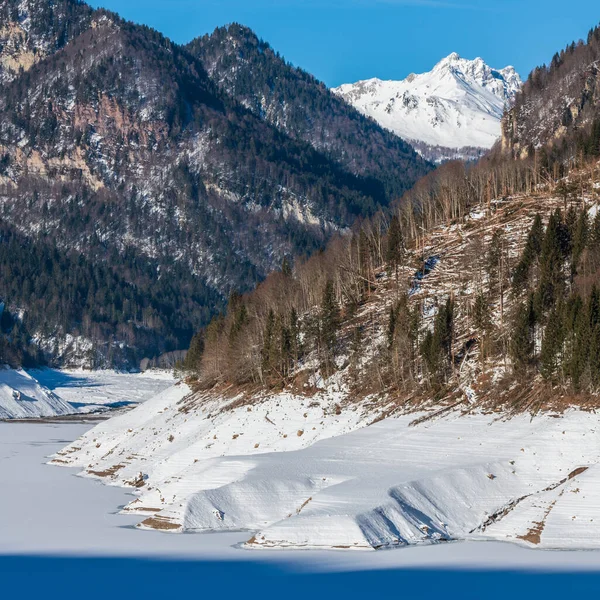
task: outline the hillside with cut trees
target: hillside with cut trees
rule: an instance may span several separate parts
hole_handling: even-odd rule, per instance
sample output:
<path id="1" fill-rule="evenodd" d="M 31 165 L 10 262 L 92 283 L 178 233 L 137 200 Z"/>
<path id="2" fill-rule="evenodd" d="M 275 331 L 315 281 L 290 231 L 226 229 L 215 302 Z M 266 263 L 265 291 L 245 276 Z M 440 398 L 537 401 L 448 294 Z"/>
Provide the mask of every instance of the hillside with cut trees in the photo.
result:
<path id="1" fill-rule="evenodd" d="M 396 399 L 399 409 L 430 402 L 442 408 L 462 404 L 470 411 L 474 406 L 504 406 L 516 410 L 547 408 L 563 397 L 565 402 L 591 403 L 600 385 L 600 326 L 598 305 L 600 285 L 600 132 L 597 115 L 590 104 L 588 120 L 565 130 L 565 144 L 576 143 L 580 151 L 564 161 L 554 151 L 556 143 L 541 145 L 522 157 L 497 149 L 474 165 L 457 162 L 446 164 L 419 181 L 388 214 L 381 213 L 331 242 L 325 251 L 291 266 L 287 261 L 252 293 L 233 297 L 227 311 L 196 336 L 185 365 L 204 389 L 231 383 L 242 389 L 262 388 L 306 392 L 342 385 L 346 401 L 368 398 Z M 517 107 L 537 99 L 530 87 L 517 100 Z M 524 390 L 515 384 L 525 376 L 535 383 Z M 507 124 L 519 116 L 516 108 L 505 116 Z M 596 43 L 597 29 L 590 34 L 590 47 Z"/>

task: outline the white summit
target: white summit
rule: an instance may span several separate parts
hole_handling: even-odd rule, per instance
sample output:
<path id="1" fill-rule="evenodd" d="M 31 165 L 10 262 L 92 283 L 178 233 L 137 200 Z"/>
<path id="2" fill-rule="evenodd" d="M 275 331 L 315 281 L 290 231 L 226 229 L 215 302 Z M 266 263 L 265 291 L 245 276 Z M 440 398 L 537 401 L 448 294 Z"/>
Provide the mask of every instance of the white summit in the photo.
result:
<path id="1" fill-rule="evenodd" d="M 402 81 L 384 81 L 376 78 L 343 85 L 332 90 L 363 113 L 375 119 L 379 124 L 415 145 L 416 149 L 428 158 L 438 161 L 450 158 L 476 156 L 486 149 L 491 148 L 500 136 L 500 123 L 505 106 L 511 103 L 523 83 L 512 65 L 499 70 L 491 68 L 480 57 L 473 60 L 462 59 L 456 52 L 441 60 L 429 73 L 412 74 Z"/>

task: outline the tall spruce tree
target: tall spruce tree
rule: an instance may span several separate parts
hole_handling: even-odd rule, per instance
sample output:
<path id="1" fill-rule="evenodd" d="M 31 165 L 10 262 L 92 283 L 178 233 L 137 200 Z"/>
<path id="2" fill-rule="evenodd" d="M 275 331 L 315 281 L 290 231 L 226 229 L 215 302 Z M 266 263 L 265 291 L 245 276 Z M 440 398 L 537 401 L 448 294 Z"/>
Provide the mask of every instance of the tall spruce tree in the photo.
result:
<path id="1" fill-rule="evenodd" d="M 564 234 L 561 214 L 558 209 L 550 217 L 544 238 L 540 259 L 540 278 L 536 298 L 536 306 L 540 315 L 554 306 L 559 298 L 563 296 L 564 286 L 563 264 L 564 260 L 563 250 L 564 246 Z"/>
<path id="2" fill-rule="evenodd" d="M 439 309 L 435 319 L 433 332 L 429 331 L 425 336 L 421 345 L 421 354 L 425 362 L 428 371 L 434 381 L 438 382 L 447 375 L 452 355 L 452 347 L 454 332 L 454 301 L 450 297 L 443 306 Z"/>
<path id="3" fill-rule="evenodd" d="M 335 296 L 333 281 L 328 279 L 324 289 L 320 315 L 320 331 L 322 354 L 322 367 L 326 376 L 330 375 L 335 371 L 336 367 L 335 363 L 337 347 L 337 336 L 340 323 L 340 309 Z"/>
<path id="4" fill-rule="evenodd" d="M 539 212 L 535 217 L 531 228 L 521 257 L 513 274 L 513 288 L 517 294 L 527 289 L 529 281 L 531 269 L 534 264 L 538 259 L 541 253 L 544 236 L 544 228 Z"/>
<path id="5" fill-rule="evenodd" d="M 540 371 L 544 379 L 551 381 L 557 380 L 563 375 L 562 366 L 562 361 L 565 332 L 564 316 L 565 310 L 564 303 L 561 301 L 551 310 L 547 325 L 544 332 L 540 354 Z"/>
<path id="6" fill-rule="evenodd" d="M 395 276 L 396 286 L 398 289 L 398 271 L 402 261 L 404 250 L 404 243 L 400 223 L 397 216 L 393 215 L 391 219 L 387 237 L 386 260 L 389 272 Z"/>
<path id="7" fill-rule="evenodd" d="M 579 215 L 576 226 L 574 230 L 571 257 L 571 270 L 570 274 L 571 278 L 571 283 L 573 283 L 574 279 L 578 272 L 582 256 L 588 242 L 589 230 L 589 225 L 588 214 L 586 210 L 582 210 Z"/>
<path id="8" fill-rule="evenodd" d="M 534 357 L 534 335 L 536 320 L 533 295 L 531 293 L 527 300 L 517 306 L 515 313 L 514 322 L 510 344 L 510 353 L 515 371 L 523 371 L 529 369 Z"/>

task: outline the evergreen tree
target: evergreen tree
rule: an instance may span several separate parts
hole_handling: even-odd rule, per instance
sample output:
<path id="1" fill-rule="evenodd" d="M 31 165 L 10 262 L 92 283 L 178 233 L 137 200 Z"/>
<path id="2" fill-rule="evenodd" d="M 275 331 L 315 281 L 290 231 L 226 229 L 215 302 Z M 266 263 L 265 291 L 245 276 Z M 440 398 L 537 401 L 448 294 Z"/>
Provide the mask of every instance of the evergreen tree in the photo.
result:
<path id="1" fill-rule="evenodd" d="M 202 331 L 193 336 L 189 349 L 184 359 L 183 366 L 185 370 L 198 373 L 200 369 L 200 366 L 204 350 L 204 332 Z"/>
<path id="2" fill-rule="evenodd" d="M 597 323 L 593 328 L 592 331 L 590 346 L 589 362 L 590 370 L 590 376 L 592 388 L 595 392 L 600 386 L 600 324 Z"/>
<path id="3" fill-rule="evenodd" d="M 562 373 L 562 358 L 565 336 L 564 313 L 564 304 L 561 302 L 552 308 L 548 321 L 548 324 L 545 329 L 540 354 L 540 371 L 544 379 L 551 381 L 557 379 Z"/>
<path id="4" fill-rule="evenodd" d="M 302 353 L 300 333 L 300 325 L 296 309 L 293 306 L 290 312 L 290 328 L 291 350 L 293 364 L 293 368 L 296 368 Z"/>
<path id="5" fill-rule="evenodd" d="M 446 376 L 448 367 L 452 356 L 452 346 L 454 330 L 454 302 L 450 297 L 442 308 L 439 309 L 435 319 L 433 332 L 428 331 L 421 345 L 421 352 L 429 373 L 435 381 Z"/>
<path id="6" fill-rule="evenodd" d="M 488 352 L 488 337 L 492 326 L 491 313 L 488 300 L 486 296 L 482 291 L 476 297 L 473 309 L 473 320 L 480 337 L 480 352 L 482 364 L 485 360 Z"/>
<path id="7" fill-rule="evenodd" d="M 529 280 L 531 268 L 538 259 L 541 253 L 544 234 L 543 224 L 539 212 L 535 217 L 531 228 L 529 232 L 522 256 L 513 274 L 513 287 L 518 294 L 526 289 Z"/>
<path id="8" fill-rule="evenodd" d="M 592 330 L 590 326 L 590 321 L 587 309 L 581 298 L 577 295 L 574 301 L 575 318 L 574 318 L 571 344 L 572 348 L 569 365 L 568 366 L 570 379 L 573 387 L 577 392 L 581 389 L 583 384 L 589 382 L 589 372 L 588 370 L 590 349 L 592 341 Z"/>
<path id="9" fill-rule="evenodd" d="M 534 355 L 534 333 L 536 320 L 533 297 L 531 293 L 527 301 L 518 305 L 515 314 L 510 345 L 510 354 L 513 362 L 514 370 L 519 371 L 525 370 L 531 365 Z"/>
<path id="10" fill-rule="evenodd" d="M 579 266 L 583 252 L 588 242 L 589 230 L 588 214 L 586 210 L 582 210 L 578 218 L 576 226 L 574 231 L 571 258 L 571 284 L 578 272 Z"/>
<path id="11" fill-rule="evenodd" d="M 401 227 L 397 216 L 393 215 L 391 219 L 387 237 L 386 260 L 389 272 L 394 274 L 398 288 L 398 269 L 401 264 L 404 251 L 404 245 Z"/>
<path id="12" fill-rule="evenodd" d="M 275 350 L 275 312 L 271 309 L 268 314 L 263 339 L 263 345 L 261 354 L 262 360 L 262 369 L 263 377 L 266 381 L 272 376 L 273 370 L 273 358 Z"/>
<path id="13" fill-rule="evenodd" d="M 320 324 L 321 344 L 323 356 L 322 367 L 326 377 L 334 372 L 336 367 L 335 362 L 337 346 L 337 335 L 340 324 L 340 310 L 335 295 L 333 281 L 329 279 L 326 283 L 323 294 L 320 317 Z"/>
<path id="14" fill-rule="evenodd" d="M 562 240 L 564 240 L 560 211 L 556 210 L 550 217 L 544 238 L 540 259 L 540 278 L 536 298 L 536 306 L 540 314 L 554 306 L 558 299 L 562 297 L 564 288 Z"/>

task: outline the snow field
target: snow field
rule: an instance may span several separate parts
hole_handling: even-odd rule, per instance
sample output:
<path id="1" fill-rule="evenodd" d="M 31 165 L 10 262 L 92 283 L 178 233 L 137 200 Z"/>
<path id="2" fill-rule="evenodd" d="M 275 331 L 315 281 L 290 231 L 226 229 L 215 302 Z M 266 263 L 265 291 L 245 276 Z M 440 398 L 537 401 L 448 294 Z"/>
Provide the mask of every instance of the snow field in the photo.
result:
<path id="1" fill-rule="evenodd" d="M 74 412 L 73 406 L 55 394 L 29 374 L 23 370 L 15 370 L 7 368 L 0 368 L 0 419 L 47 417 L 65 415 Z"/>
<path id="2" fill-rule="evenodd" d="M 521 86 L 521 79 L 511 66 L 501 70 L 492 69 L 479 58 L 472 61 L 460 58 L 457 54 L 451 54 L 436 65 L 430 72 L 417 75 L 412 75 L 401 81 L 385 81 L 374 79 L 343 85 L 333 90 L 352 104 L 362 113 L 372 117 L 382 126 L 409 141 L 414 140 L 436 146 L 457 149 L 467 147 L 491 148 L 500 136 L 500 123 L 505 103 L 509 103 Z"/>
<path id="3" fill-rule="evenodd" d="M 141 515 L 140 528 L 174 531 L 248 531 L 247 548 L 318 548 L 363 549 L 428 544 L 454 540 L 498 540 L 545 548 L 597 548 L 600 544 L 600 519 L 595 515 L 600 496 L 596 477 L 600 436 L 596 415 L 571 409 L 563 415 L 525 416 L 502 420 L 496 415 L 450 416 L 412 426 L 416 415 L 389 418 L 370 425 L 363 407 L 339 407 L 336 396 L 324 392 L 315 399 L 282 394 L 248 405 L 234 399 L 195 395 L 181 383 L 127 413 L 102 423 L 54 456 L 54 463 L 82 468 L 84 476 L 98 478 L 112 485 L 143 485 L 135 490 L 136 497 L 122 512 Z"/>

